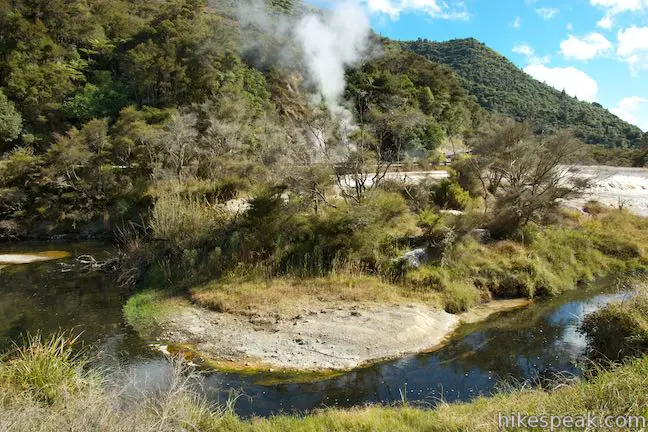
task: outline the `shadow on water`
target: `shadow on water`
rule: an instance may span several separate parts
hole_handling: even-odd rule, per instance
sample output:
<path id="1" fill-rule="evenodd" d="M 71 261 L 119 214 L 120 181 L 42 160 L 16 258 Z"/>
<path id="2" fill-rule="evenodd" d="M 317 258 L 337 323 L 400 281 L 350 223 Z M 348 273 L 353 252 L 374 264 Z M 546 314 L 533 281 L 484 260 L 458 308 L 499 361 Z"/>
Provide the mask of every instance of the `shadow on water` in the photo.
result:
<path id="1" fill-rule="evenodd" d="M 525 309 L 500 314 L 483 323 L 463 326 L 442 350 L 388 362 L 352 372 L 336 378 L 315 383 L 297 384 L 259 385 L 250 377 L 243 377 L 235 374 L 211 373 L 204 376 L 203 388 L 208 398 L 217 402 L 224 402 L 233 390 L 242 393 L 235 407 L 241 416 L 265 416 L 282 412 L 299 412 L 330 406 L 347 407 L 371 403 L 393 403 L 401 400 L 401 392 L 405 393 L 408 401 L 432 404 L 441 399 L 447 401 L 468 400 L 476 396 L 492 393 L 502 382 L 534 381 L 555 373 L 579 375 L 578 363 L 585 351 L 587 341 L 576 330 L 583 316 L 609 302 L 621 299 L 627 294 L 606 292 L 602 289 L 575 290 L 556 299 L 539 302 Z M 18 341 L 28 332 L 41 331 L 46 334 L 63 328 L 82 333 L 82 340 L 95 347 L 94 354 L 106 365 L 118 364 L 137 380 L 139 386 L 162 386 L 169 372 L 169 363 L 155 353 L 124 323 L 121 309 L 123 301 L 110 278 L 101 273 L 83 271 L 63 272 L 59 261 L 4 267 L 0 273 L 0 349 L 7 350 L 12 340 Z M 71 252 L 71 257 L 87 254 L 106 258 L 113 252 L 103 244 L 27 244 L 3 245 L 0 253 L 15 253 L 63 249 Z M 67 258 L 64 263 L 74 263 L 74 258 Z"/>

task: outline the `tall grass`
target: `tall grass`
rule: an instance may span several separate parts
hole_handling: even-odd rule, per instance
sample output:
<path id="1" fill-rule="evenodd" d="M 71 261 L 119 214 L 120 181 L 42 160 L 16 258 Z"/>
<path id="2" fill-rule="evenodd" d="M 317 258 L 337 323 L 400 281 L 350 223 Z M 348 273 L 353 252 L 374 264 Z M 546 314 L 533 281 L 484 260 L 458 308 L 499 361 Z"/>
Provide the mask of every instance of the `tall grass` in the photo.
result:
<path id="1" fill-rule="evenodd" d="M 170 376 L 163 388 L 153 391 L 138 390 L 130 379 L 123 383 L 112 375 L 88 367 L 87 357 L 72 348 L 78 339 L 67 334 L 60 334 L 45 338 L 38 335 L 29 337 L 24 347 L 18 347 L 0 362 L 0 431 L 84 432 L 88 431 L 133 432 L 156 431 L 166 432 L 177 431 L 201 431 L 236 430 L 228 427 L 228 423 L 239 423 L 231 411 L 231 405 L 216 406 L 205 401 L 195 391 L 198 375 L 181 362 L 173 362 L 170 369 Z"/>
<path id="2" fill-rule="evenodd" d="M 226 213 L 218 204 L 214 204 L 196 197 L 186 197 L 176 192 L 163 192 L 158 196 L 152 212 L 150 227 L 156 239 L 165 240 L 167 244 L 179 250 L 196 248 L 212 238 L 218 229 L 223 227 L 226 219 Z"/>
<path id="3" fill-rule="evenodd" d="M 611 304 L 587 316 L 581 325 L 580 329 L 588 338 L 591 356 L 597 358 L 601 357 L 611 361 L 618 361 L 630 356 L 641 356 L 648 353 L 648 293 L 645 285 L 631 300 Z"/>
<path id="4" fill-rule="evenodd" d="M 51 339 L 31 338 L 29 346 L 0 362 L 0 430 L 15 432 L 84 432 L 88 431 L 133 432 L 187 432 L 306 431 L 310 432 L 361 431 L 483 431 L 498 431 L 498 414 L 577 415 L 588 413 L 595 415 L 648 415 L 648 359 L 637 359 L 610 370 L 600 369 L 590 381 L 583 380 L 548 391 L 539 389 L 520 388 L 459 404 L 441 404 L 433 409 L 416 408 L 404 399 L 401 406 L 373 406 L 347 410 L 329 409 L 303 416 L 282 415 L 267 419 L 242 420 L 232 413 L 231 405 L 215 406 L 204 401 L 195 391 L 195 374 L 180 363 L 174 363 L 168 385 L 161 390 L 151 391 L 126 392 L 123 385 L 103 374 L 87 370 L 87 364 L 83 358 L 68 353 L 73 339 L 59 334 Z M 55 397 L 48 401 L 39 396 L 41 388 L 59 388 L 62 382 L 69 390 L 65 397 Z M 33 374 L 39 375 L 38 385 L 33 385 Z M 30 383 L 23 387 L 15 385 L 21 382 Z M 53 368 L 64 373 L 52 373 Z"/>
<path id="5" fill-rule="evenodd" d="M 55 334 L 46 339 L 39 333 L 34 335 L 29 335 L 24 346 L 16 345 L 13 351 L 6 355 L 0 371 L 0 379 L 16 391 L 29 393 L 33 398 L 51 404 L 71 396 L 79 392 L 87 386 L 89 376 L 82 371 L 86 364 L 85 358 L 77 345 L 78 337 L 72 337 L 66 333 Z"/>

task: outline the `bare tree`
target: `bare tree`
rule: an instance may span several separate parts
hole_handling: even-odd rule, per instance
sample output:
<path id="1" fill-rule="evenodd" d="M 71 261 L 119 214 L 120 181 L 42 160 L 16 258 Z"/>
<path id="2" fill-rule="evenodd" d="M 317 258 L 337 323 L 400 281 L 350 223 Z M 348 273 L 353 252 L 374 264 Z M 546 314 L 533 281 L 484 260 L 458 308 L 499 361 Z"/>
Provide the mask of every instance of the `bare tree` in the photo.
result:
<path id="1" fill-rule="evenodd" d="M 174 115 L 165 128 L 165 132 L 161 137 L 162 150 L 167 154 L 169 163 L 174 173 L 179 181 L 183 181 L 183 172 L 188 165 L 195 160 L 199 153 L 199 148 L 197 140 L 198 134 L 196 128 L 196 116 L 193 114 L 186 113 Z"/>
<path id="2" fill-rule="evenodd" d="M 562 131 L 550 136 L 541 137 L 535 136 L 527 125 L 507 122 L 501 129 L 476 148 L 476 160 L 474 166 L 484 188 L 495 200 L 493 220 L 491 227 L 495 235 L 505 235 L 532 221 L 539 222 L 563 200 L 577 197 L 590 186 L 590 180 L 572 174 L 573 164 L 585 156 L 585 146 L 569 132 Z"/>

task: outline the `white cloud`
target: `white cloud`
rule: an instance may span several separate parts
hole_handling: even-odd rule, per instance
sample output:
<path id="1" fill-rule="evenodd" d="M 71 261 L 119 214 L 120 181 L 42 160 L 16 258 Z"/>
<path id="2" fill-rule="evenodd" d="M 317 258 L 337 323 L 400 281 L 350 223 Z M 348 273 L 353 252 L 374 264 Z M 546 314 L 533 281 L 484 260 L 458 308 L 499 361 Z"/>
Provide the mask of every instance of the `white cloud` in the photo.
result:
<path id="1" fill-rule="evenodd" d="M 515 44 L 512 50 L 515 53 L 520 54 L 526 57 L 527 64 L 544 64 L 550 62 L 550 56 L 546 56 L 542 57 L 537 56 L 534 49 L 529 45 L 525 43 L 519 43 Z"/>
<path id="2" fill-rule="evenodd" d="M 452 19 L 461 20 L 469 17 L 464 1 L 455 1 L 451 6 L 446 0 L 363 0 L 367 5 L 370 12 L 373 13 L 384 14 L 395 20 L 399 18 L 402 13 L 411 12 L 423 13 L 435 18 Z"/>
<path id="3" fill-rule="evenodd" d="M 642 69 L 648 69 L 648 27 L 639 27 L 633 26 L 628 28 L 620 30 L 617 35 L 618 41 L 617 53 L 623 60 L 629 64 L 632 73 L 635 75 Z"/>
<path id="4" fill-rule="evenodd" d="M 559 13 L 559 9 L 547 7 L 544 7 L 536 9 L 536 13 L 546 20 L 549 20 Z"/>
<path id="5" fill-rule="evenodd" d="M 576 68 L 572 67 L 561 68 L 559 67 L 552 68 L 539 64 L 532 64 L 524 68 L 524 71 L 533 77 L 559 90 L 564 90 L 569 95 L 577 97 L 581 100 L 590 101 L 595 101 L 598 93 L 598 86 L 596 81 L 584 72 Z"/>
<path id="6" fill-rule="evenodd" d="M 606 15 L 606 16 L 597 22 L 596 25 L 598 27 L 606 30 L 610 30 L 614 25 L 614 22 L 611 16 L 612 15 Z"/>
<path id="7" fill-rule="evenodd" d="M 648 131 L 648 99 L 637 96 L 630 97 L 627 97 L 622 99 L 617 107 L 611 110 L 617 116 L 630 123 L 639 126 L 644 131 Z"/>
<path id="8" fill-rule="evenodd" d="M 513 48 L 513 52 L 524 55 L 525 56 L 530 56 L 534 54 L 534 50 L 527 44 L 516 44 Z"/>
<path id="9" fill-rule="evenodd" d="M 573 27 L 574 28 L 572 23 L 570 22 L 566 25 L 566 29 L 569 31 L 573 31 Z"/>
<path id="10" fill-rule="evenodd" d="M 569 38 L 561 42 L 560 46 L 562 55 L 568 59 L 574 59 L 584 61 L 589 60 L 612 49 L 612 43 L 600 33 L 591 33 L 581 38 L 579 38 L 569 34 Z"/>
<path id="11" fill-rule="evenodd" d="M 608 30 L 614 26 L 614 16 L 619 14 L 628 12 L 635 13 L 648 9 L 648 0 L 590 0 L 590 5 L 598 7 L 605 11 L 605 16 L 597 22 L 597 27 Z"/>
<path id="12" fill-rule="evenodd" d="M 645 8 L 648 8 L 648 0 L 590 0 L 591 5 L 600 7 L 606 10 L 611 14 L 617 14 L 625 12 L 636 12 L 640 11 Z"/>
<path id="13" fill-rule="evenodd" d="M 512 24 L 511 24 L 513 28 L 518 29 L 522 28 L 521 27 L 521 19 L 518 15 L 518 17 L 516 17 Z"/>

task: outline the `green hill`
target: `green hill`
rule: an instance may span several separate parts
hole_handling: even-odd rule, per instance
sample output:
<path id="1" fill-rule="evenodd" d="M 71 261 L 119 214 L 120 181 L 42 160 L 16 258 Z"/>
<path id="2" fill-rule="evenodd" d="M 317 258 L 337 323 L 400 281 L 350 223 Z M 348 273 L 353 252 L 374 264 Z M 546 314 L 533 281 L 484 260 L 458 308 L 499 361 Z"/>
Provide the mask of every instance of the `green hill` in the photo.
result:
<path id="1" fill-rule="evenodd" d="M 408 42 L 402 42 L 402 46 L 435 62 L 449 65 L 460 75 L 464 86 L 475 97 L 481 106 L 492 112 L 499 113 L 520 120 L 530 120 L 538 126 L 539 130 L 546 131 L 561 128 L 572 128 L 579 137 L 589 144 L 599 144 L 611 147 L 638 147 L 642 136 L 642 130 L 620 119 L 597 103 L 583 102 L 536 80 L 517 67 L 506 58 L 475 39 L 471 38 L 453 40 L 446 42 L 432 42 L 424 39 Z"/>

